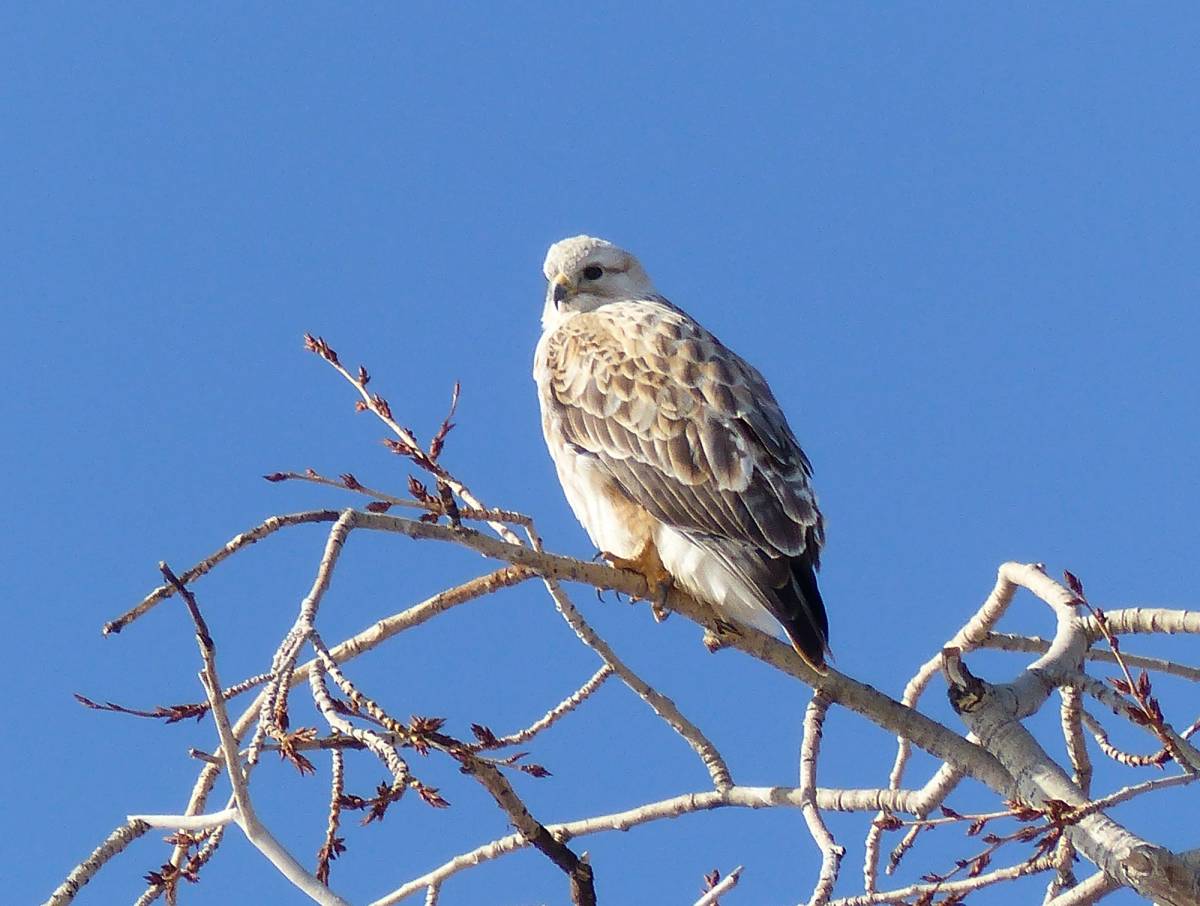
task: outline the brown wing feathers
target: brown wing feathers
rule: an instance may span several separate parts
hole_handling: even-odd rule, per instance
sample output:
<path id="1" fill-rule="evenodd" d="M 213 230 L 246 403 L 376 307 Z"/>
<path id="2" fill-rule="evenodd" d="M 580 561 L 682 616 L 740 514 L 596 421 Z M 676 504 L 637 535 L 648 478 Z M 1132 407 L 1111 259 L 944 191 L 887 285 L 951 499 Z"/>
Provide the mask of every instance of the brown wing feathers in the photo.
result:
<path id="1" fill-rule="evenodd" d="M 767 608 L 780 621 L 799 650 L 818 666 L 827 647 L 828 627 L 815 576 L 823 535 L 822 520 L 807 480 L 812 470 L 763 378 L 757 372 L 681 312 L 665 303 L 616 302 L 573 318 L 558 328 L 548 347 L 552 396 L 566 440 L 598 457 L 626 493 L 658 519 L 685 533 L 760 590 Z"/>

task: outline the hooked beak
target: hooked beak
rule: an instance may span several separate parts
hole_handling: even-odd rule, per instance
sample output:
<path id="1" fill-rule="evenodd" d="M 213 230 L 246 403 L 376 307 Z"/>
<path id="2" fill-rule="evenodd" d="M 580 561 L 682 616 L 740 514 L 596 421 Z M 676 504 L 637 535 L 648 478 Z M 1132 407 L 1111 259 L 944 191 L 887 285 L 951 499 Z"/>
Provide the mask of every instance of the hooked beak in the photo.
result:
<path id="1" fill-rule="evenodd" d="M 565 274 L 560 273 L 552 280 L 552 299 L 556 306 L 562 303 L 568 295 L 574 292 L 575 288 L 570 280 Z"/>

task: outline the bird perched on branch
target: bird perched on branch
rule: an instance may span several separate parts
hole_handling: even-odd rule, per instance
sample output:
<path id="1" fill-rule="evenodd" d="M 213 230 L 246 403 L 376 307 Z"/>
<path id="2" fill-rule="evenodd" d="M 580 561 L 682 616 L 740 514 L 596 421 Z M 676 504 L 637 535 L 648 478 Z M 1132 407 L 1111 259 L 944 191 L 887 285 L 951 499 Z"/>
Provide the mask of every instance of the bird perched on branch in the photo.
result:
<path id="1" fill-rule="evenodd" d="M 551 245 L 543 266 L 548 285 L 534 367 L 546 441 L 568 501 L 593 542 L 613 565 L 637 571 L 664 594 L 672 581 L 713 608 L 721 619 L 773 632 L 781 625 L 797 652 L 818 672 L 824 672 L 829 636 L 827 618 L 815 575 L 824 538 L 823 520 L 810 484 L 811 467 L 763 376 L 688 315 L 657 292 L 637 258 L 605 241 L 581 235 Z"/>

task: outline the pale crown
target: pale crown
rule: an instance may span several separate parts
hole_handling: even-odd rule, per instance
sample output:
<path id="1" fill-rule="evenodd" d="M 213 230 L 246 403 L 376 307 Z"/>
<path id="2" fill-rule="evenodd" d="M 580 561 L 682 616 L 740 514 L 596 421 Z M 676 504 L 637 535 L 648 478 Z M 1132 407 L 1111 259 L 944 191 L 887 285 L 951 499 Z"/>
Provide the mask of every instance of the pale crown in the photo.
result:
<path id="1" fill-rule="evenodd" d="M 652 299 L 657 295 L 654 287 L 638 260 L 631 254 L 602 239 L 582 235 L 559 241 L 549 248 L 543 267 L 548 284 L 542 325 L 547 329 L 575 313 L 591 311 L 608 302 L 620 300 Z"/>

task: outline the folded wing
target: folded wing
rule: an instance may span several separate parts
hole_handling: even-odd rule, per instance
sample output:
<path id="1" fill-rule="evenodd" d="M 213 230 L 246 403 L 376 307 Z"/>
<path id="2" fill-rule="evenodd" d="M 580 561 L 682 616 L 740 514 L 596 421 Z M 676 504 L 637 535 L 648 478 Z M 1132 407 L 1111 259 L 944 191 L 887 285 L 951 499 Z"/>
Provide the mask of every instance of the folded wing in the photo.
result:
<path id="1" fill-rule="evenodd" d="M 779 620 L 802 653 L 819 665 L 827 646 L 828 626 L 815 578 L 823 536 L 822 519 L 810 483 L 811 469 L 763 376 L 689 317 L 662 299 L 613 303 L 567 320 L 547 342 L 548 392 L 545 400 L 565 441 L 598 459 L 624 493 L 654 516 L 710 552 L 761 594 L 761 603 Z"/>

